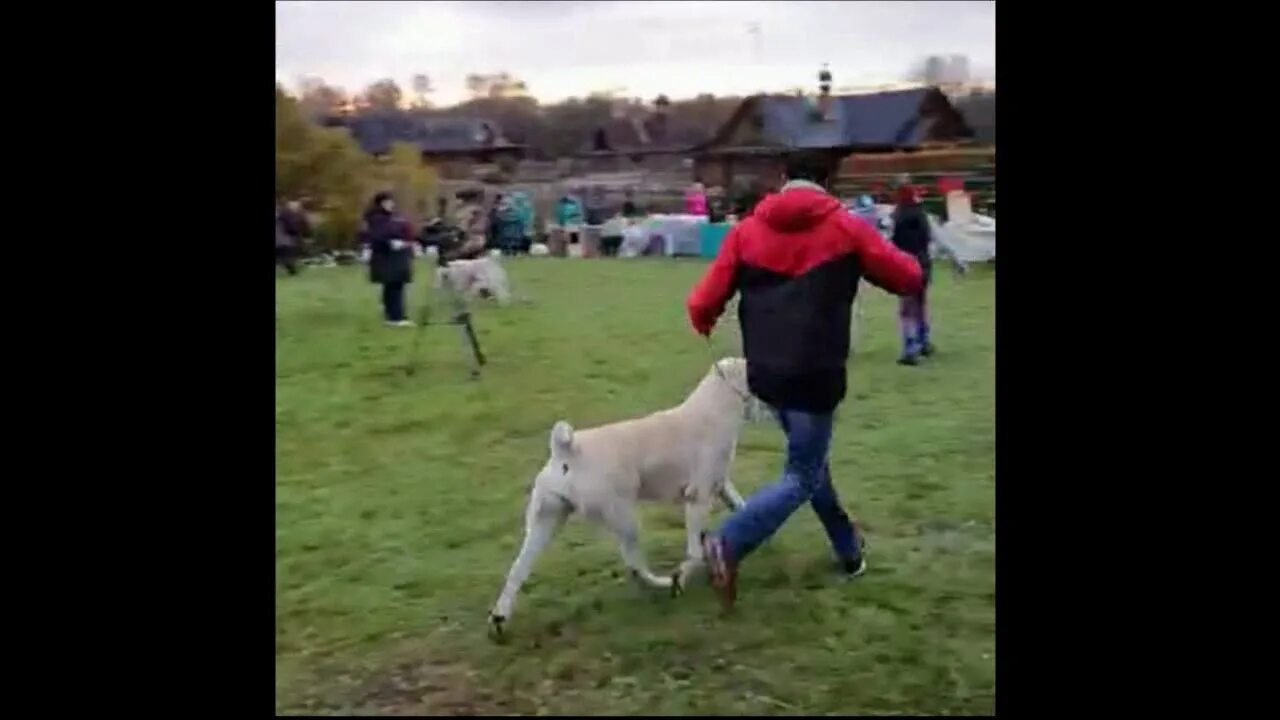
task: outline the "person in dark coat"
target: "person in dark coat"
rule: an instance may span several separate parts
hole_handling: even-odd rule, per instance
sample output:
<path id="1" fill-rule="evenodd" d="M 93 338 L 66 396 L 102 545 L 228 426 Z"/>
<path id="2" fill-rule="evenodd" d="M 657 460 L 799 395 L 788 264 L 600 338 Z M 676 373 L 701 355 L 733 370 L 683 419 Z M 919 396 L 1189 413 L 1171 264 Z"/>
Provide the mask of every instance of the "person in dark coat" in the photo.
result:
<path id="1" fill-rule="evenodd" d="M 300 201 L 290 200 L 284 209 L 280 211 L 277 217 L 276 258 L 278 264 L 282 264 L 290 275 L 296 275 L 298 271 L 297 262 L 304 246 L 311 235 L 311 228 L 306 216 L 302 211 Z"/>
<path id="2" fill-rule="evenodd" d="M 487 211 L 486 247 L 492 247 L 501 248 L 501 229 L 500 206 L 504 198 L 503 193 L 496 193 L 492 199 Z"/>
<path id="3" fill-rule="evenodd" d="M 629 220 L 633 218 L 639 217 L 643 214 L 634 200 L 633 194 L 628 190 L 625 197 L 621 212 L 622 216 Z"/>
<path id="4" fill-rule="evenodd" d="M 443 265 L 445 253 L 454 247 L 454 233 L 448 213 L 447 198 L 442 196 L 437 199 L 437 212 L 435 217 L 425 223 L 420 231 L 418 240 L 424 252 L 434 246 L 437 251 L 437 261 Z"/>
<path id="5" fill-rule="evenodd" d="M 379 192 L 374 198 L 364 217 L 363 241 L 370 247 L 370 277 L 372 282 L 382 285 L 382 299 L 385 321 L 389 326 L 402 327 L 414 325 L 407 319 L 405 308 L 405 286 L 412 281 L 413 254 L 410 242 L 414 235 L 408 222 L 394 212 L 394 200 L 389 192 Z"/>
<path id="6" fill-rule="evenodd" d="M 916 365 L 920 356 L 928 356 L 934 352 L 934 347 L 931 343 L 926 301 L 927 288 L 931 280 L 932 268 L 930 253 L 932 235 L 928 216 L 921 203 L 919 190 L 909 183 L 905 183 L 896 190 L 896 204 L 893 214 L 892 240 L 894 245 L 915 258 L 923 271 L 924 282 L 918 294 L 902 296 L 899 302 L 899 320 L 903 343 L 903 352 L 898 362 L 904 365 Z"/>
<path id="7" fill-rule="evenodd" d="M 277 206 L 274 222 L 275 226 L 275 262 L 277 266 L 283 265 L 290 275 L 297 275 L 297 267 L 293 260 L 292 246 L 293 242 L 292 238 L 284 231 L 281 219 L 282 210 Z"/>

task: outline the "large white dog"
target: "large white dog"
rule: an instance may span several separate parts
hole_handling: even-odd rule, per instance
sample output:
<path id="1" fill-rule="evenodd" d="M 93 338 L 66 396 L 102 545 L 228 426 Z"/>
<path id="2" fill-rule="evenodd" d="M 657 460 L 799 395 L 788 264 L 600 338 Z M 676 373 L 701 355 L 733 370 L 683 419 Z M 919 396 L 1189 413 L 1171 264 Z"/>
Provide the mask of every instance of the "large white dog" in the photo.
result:
<path id="1" fill-rule="evenodd" d="M 492 297 L 504 305 L 512 299 L 507 275 L 498 258 L 493 256 L 485 256 L 473 259 L 450 261 L 447 266 L 439 268 L 437 272 L 437 288 L 447 281 L 457 293 L 472 297 Z"/>
<path id="2" fill-rule="evenodd" d="M 503 623 L 511 618 L 515 598 L 537 558 L 566 519 L 575 513 L 613 532 L 619 543 L 623 560 L 637 578 L 653 587 L 678 592 L 693 571 L 703 564 L 700 540 L 716 498 L 736 510 L 745 502 L 728 477 L 743 422 L 764 416 L 764 405 L 747 390 L 746 361 L 738 357 L 718 360 L 683 404 L 644 417 L 575 432 L 566 421 L 555 422 L 550 435 L 550 457 L 534 480 L 526 511 L 524 541 L 490 615 L 491 628 L 501 635 Z M 673 576 L 656 576 L 648 567 L 640 551 L 637 503 L 642 500 L 684 505 L 687 540 L 686 558 Z"/>

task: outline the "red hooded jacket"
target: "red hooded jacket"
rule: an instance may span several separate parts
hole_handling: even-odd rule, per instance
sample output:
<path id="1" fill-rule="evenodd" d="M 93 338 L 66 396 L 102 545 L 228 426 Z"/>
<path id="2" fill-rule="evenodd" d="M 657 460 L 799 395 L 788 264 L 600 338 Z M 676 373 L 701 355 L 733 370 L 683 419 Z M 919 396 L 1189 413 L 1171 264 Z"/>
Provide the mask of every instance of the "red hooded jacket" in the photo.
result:
<path id="1" fill-rule="evenodd" d="M 843 399 L 846 388 L 845 366 L 850 344 L 851 306 L 861 277 L 897 296 L 919 293 L 924 278 L 916 259 L 892 246 L 872 225 L 846 211 L 838 200 L 815 186 L 789 187 L 762 200 L 753 214 L 732 228 L 713 263 L 687 299 L 690 321 L 697 332 L 708 336 L 733 292 L 741 292 L 739 315 L 751 389 L 759 398 L 776 407 L 829 413 Z"/>

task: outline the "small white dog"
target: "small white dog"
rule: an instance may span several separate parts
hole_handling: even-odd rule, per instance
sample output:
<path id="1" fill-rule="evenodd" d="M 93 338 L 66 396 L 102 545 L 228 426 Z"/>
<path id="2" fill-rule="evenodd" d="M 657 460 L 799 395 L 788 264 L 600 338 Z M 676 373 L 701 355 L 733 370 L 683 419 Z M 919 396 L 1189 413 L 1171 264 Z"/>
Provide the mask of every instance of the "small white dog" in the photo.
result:
<path id="1" fill-rule="evenodd" d="M 503 304 L 508 303 L 511 299 L 508 277 L 498 258 L 492 255 L 473 259 L 452 261 L 445 267 L 440 267 L 437 272 L 436 286 L 440 287 L 446 282 L 450 283 L 453 289 L 464 296 L 479 297 L 493 297 Z"/>
<path id="2" fill-rule="evenodd" d="M 550 435 L 550 458 L 534 479 L 526 511 L 524 541 L 489 617 L 491 629 L 500 636 L 504 622 L 510 619 L 516 596 L 538 557 L 564 522 L 574 512 L 616 534 L 623 560 L 637 578 L 650 586 L 679 592 L 692 572 L 704 564 L 700 536 L 706 528 L 713 502 L 716 497 L 735 510 L 745 503 L 728 477 L 743 422 L 763 417 L 764 404 L 749 394 L 745 360 L 736 357 L 719 360 L 682 404 L 644 417 L 575 432 L 566 421 L 555 422 Z M 674 575 L 662 578 L 650 571 L 640 551 L 637 503 L 642 500 L 684 505 L 687 540 L 686 557 Z"/>

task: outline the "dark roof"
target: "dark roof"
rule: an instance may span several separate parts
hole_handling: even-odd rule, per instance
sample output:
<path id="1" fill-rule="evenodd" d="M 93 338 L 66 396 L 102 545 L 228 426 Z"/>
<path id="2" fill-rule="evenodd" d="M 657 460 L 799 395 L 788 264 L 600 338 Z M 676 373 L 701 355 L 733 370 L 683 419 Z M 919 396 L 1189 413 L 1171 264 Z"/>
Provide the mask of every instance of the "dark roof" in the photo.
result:
<path id="1" fill-rule="evenodd" d="M 972 131 L 944 95 L 935 88 L 919 88 L 859 95 L 832 96 L 827 119 L 815 119 L 818 98 L 786 96 L 756 96 L 748 98 L 712 141 L 698 149 L 705 149 L 726 143 L 741 122 L 752 115 L 758 121 L 762 144 L 787 148 L 912 148 L 930 140 L 950 140 L 971 137 Z"/>
<path id="2" fill-rule="evenodd" d="M 402 113 L 386 113 L 373 115 L 364 115 L 331 123 L 347 127 L 357 141 L 366 152 L 377 155 L 388 152 L 393 142 L 408 142 L 416 144 L 423 153 L 475 152 L 484 150 L 520 147 L 506 141 L 497 125 L 491 121 L 475 118 L 424 118 Z"/>
<path id="3" fill-rule="evenodd" d="M 592 129 L 579 151 L 579 155 L 610 154 L 658 154 L 679 152 L 683 147 L 669 142 L 669 117 L 660 117 L 656 115 L 649 115 L 641 121 L 647 137 L 642 137 L 634 121 L 629 118 L 612 118 L 602 125 Z"/>
<path id="4" fill-rule="evenodd" d="M 988 92 L 979 92 L 957 98 L 954 104 L 956 108 L 964 117 L 968 125 L 973 129 L 976 140 L 983 143 L 995 144 L 995 94 L 993 90 Z"/>

